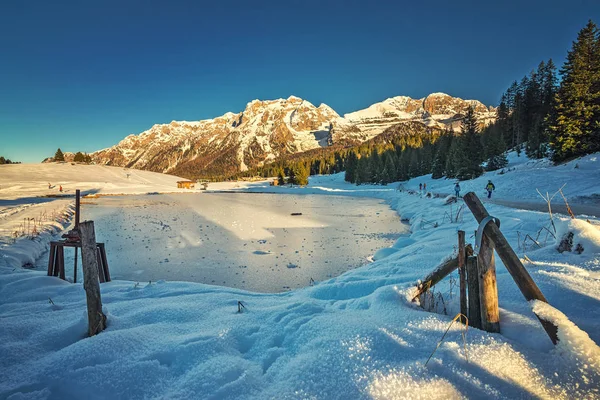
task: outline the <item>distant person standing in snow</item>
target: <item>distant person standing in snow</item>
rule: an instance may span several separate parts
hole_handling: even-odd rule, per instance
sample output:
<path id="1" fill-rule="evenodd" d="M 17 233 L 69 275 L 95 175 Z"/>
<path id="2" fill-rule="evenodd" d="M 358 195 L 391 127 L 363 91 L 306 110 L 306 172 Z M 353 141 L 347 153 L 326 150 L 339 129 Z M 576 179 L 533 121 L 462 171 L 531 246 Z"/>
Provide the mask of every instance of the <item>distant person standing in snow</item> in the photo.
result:
<path id="1" fill-rule="evenodd" d="M 488 183 L 485 187 L 488 193 L 488 198 L 491 198 L 492 192 L 493 191 L 495 190 L 495 186 L 490 179 L 489 181 L 488 179 Z"/>
<path id="2" fill-rule="evenodd" d="M 423 186 L 421 182 L 419 185 L 419 192 L 421 192 L 423 188 Z"/>
<path id="3" fill-rule="evenodd" d="M 60 185 L 59 188 L 59 192 L 62 192 L 63 190 L 62 185 Z"/>
<path id="4" fill-rule="evenodd" d="M 426 192 L 426 183 L 424 183 L 423 186 L 423 191 Z"/>
<path id="5" fill-rule="evenodd" d="M 455 190 L 455 194 L 456 198 L 459 198 L 460 196 L 460 187 L 459 182 L 456 182 L 454 189 Z"/>

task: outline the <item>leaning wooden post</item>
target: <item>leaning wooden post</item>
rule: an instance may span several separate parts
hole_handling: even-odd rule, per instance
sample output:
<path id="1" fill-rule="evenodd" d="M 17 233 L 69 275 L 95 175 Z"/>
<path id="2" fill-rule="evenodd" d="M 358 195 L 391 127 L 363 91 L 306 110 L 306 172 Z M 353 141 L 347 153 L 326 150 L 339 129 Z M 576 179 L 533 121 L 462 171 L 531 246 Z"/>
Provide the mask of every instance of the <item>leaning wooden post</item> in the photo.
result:
<path id="1" fill-rule="evenodd" d="M 498 227 L 495 223 L 488 223 L 484 229 L 484 233 L 491 241 L 494 245 L 497 253 L 527 301 L 538 300 L 548 303 L 546 299 L 531 277 Z M 474 192 L 468 192 L 463 199 L 479 223 L 490 215 Z M 554 344 L 558 343 L 557 327 L 551 323 L 538 317 L 543 327 Z"/>
<path id="2" fill-rule="evenodd" d="M 469 323 L 472 327 L 480 329 L 482 328 L 480 300 L 479 293 L 479 277 L 477 263 L 477 256 L 471 256 L 466 259 L 467 280 L 468 288 L 468 313 Z"/>
<path id="3" fill-rule="evenodd" d="M 500 332 L 499 312 L 498 303 L 498 295 L 496 275 L 494 251 L 493 243 L 485 233 L 482 237 L 478 256 L 479 295 L 481 304 L 481 316 L 482 328 L 489 332 Z"/>
<path id="4" fill-rule="evenodd" d="M 98 271 L 97 248 L 93 221 L 85 221 L 79 224 L 82 247 L 82 264 L 84 279 L 84 288 L 86 292 L 88 316 L 89 335 L 92 336 L 98 334 L 106 328 L 106 317 L 102 311 L 102 306 Z"/>
<path id="5" fill-rule="evenodd" d="M 458 234 L 458 264 L 459 274 L 460 296 L 460 313 L 467 317 L 467 295 L 466 272 L 466 265 L 465 232 L 459 229 Z"/>

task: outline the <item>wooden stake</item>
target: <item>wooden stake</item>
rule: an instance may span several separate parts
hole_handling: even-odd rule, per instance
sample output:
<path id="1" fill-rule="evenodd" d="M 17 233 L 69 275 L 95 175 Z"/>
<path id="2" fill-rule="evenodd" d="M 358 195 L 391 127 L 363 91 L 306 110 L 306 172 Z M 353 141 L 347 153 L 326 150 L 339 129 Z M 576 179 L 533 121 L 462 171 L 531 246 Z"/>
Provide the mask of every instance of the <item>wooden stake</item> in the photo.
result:
<path id="1" fill-rule="evenodd" d="M 500 332 L 498 300 L 498 294 L 496 276 L 495 262 L 493 242 L 485 234 L 483 234 L 477 261 L 479 281 L 479 293 L 481 308 L 481 317 L 482 329 L 491 332 Z"/>
<path id="2" fill-rule="evenodd" d="M 78 255 L 78 247 L 75 247 L 74 250 L 74 283 L 77 283 L 77 265 L 78 259 L 77 261 Z"/>
<path id="3" fill-rule="evenodd" d="M 477 264 L 477 256 L 471 256 L 466 259 L 468 294 L 468 316 L 470 325 L 478 329 L 482 329 L 479 289 L 479 276 Z"/>
<path id="4" fill-rule="evenodd" d="M 492 223 L 488 223 L 485 228 L 484 232 L 490 239 L 493 243 L 496 251 L 527 301 L 536 299 L 547 303 L 546 299 L 529 274 L 522 264 L 520 260 L 496 224 Z M 475 193 L 471 192 L 465 195 L 463 199 L 475 217 L 478 222 L 480 222 L 489 215 L 489 214 Z M 541 319 L 539 320 L 554 344 L 558 343 L 557 327 L 549 322 Z"/>
<path id="5" fill-rule="evenodd" d="M 106 328 L 106 316 L 103 314 L 99 281 L 98 270 L 97 248 L 93 221 L 85 221 L 79 224 L 82 247 L 82 263 L 84 279 L 84 288 L 86 292 L 88 316 L 88 321 L 89 335 L 92 336 L 98 334 Z"/>
<path id="6" fill-rule="evenodd" d="M 78 228 L 80 220 L 80 191 L 78 188 L 76 191 L 76 197 L 75 216 L 75 228 Z"/>
<path id="7" fill-rule="evenodd" d="M 460 295 L 460 311 L 463 315 L 467 316 L 467 295 L 466 272 L 466 266 L 465 239 L 465 232 L 459 229 L 458 234 L 458 265 L 459 273 Z"/>

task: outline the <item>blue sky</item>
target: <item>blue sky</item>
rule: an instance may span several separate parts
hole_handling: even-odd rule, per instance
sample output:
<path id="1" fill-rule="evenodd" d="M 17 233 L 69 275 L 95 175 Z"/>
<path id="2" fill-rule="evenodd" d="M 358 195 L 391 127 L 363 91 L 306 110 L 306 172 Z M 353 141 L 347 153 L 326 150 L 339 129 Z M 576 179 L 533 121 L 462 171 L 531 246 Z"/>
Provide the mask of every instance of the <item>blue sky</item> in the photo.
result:
<path id="1" fill-rule="evenodd" d="M 384 1 L 149 1 L 49 1 L 7 0 L 0 3 L 0 155 L 24 162 L 39 162 L 60 147 L 64 151 L 93 151 L 113 145 L 129 134 L 140 133 L 156 123 L 212 118 L 228 111 L 240 112 L 250 100 L 300 96 L 315 104 L 326 103 L 342 114 L 364 108 L 387 97 L 406 95 L 419 98 L 436 91 L 478 100 L 495 105 L 508 85 L 537 66 L 538 62 L 552 57 L 560 67 L 573 40 L 590 18 L 600 24 L 600 2 L 595 0 L 547 1 Z"/>

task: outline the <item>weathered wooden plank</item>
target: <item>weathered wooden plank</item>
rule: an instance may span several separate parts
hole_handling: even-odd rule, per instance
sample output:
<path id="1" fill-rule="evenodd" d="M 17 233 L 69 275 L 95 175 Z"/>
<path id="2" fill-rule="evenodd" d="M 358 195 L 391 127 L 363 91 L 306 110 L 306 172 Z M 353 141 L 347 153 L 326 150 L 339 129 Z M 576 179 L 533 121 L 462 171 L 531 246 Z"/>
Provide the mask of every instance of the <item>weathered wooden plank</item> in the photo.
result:
<path id="1" fill-rule="evenodd" d="M 96 249 L 96 253 L 98 269 L 99 282 L 102 283 L 106 282 L 102 260 L 101 253 L 100 254 L 100 249 L 97 245 Z"/>
<path id="2" fill-rule="evenodd" d="M 66 280 L 65 272 L 64 257 L 64 247 L 60 246 L 57 246 L 58 257 L 58 271 L 60 279 L 65 280 Z"/>
<path id="3" fill-rule="evenodd" d="M 459 229 L 458 234 L 458 262 L 459 276 L 460 298 L 460 312 L 466 316 L 468 311 L 467 302 L 467 294 L 466 271 L 466 253 L 465 232 Z"/>
<path id="4" fill-rule="evenodd" d="M 103 267 L 105 279 L 106 283 L 111 281 L 108 263 L 104 243 L 99 243 L 98 245 L 100 249 L 101 258 L 103 263 Z"/>
<path id="5" fill-rule="evenodd" d="M 74 250 L 74 283 L 78 282 L 77 281 L 77 273 L 78 255 L 78 247 L 75 247 Z"/>
<path id="6" fill-rule="evenodd" d="M 479 290 L 479 277 L 477 263 L 477 256 L 471 256 L 466 259 L 468 295 L 468 311 L 469 325 L 475 328 L 482 329 Z"/>
<path id="7" fill-rule="evenodd" d="M 84 288 L 86 292 L 88 319 L 88 331 L 90 336 L 96 335 L 106 328 L 106 316 L 103 314 L 98 272 L 98 267 L 97 248 L 93 221 L 83 221 L 79 226 L 81 236 L 82 252 L 82 263 L 84 279 Z"/>
<path id="8" fill-rule="evenodd" d="M 417 287 L 417 292 L 412 299 L 413 303 L 419 296 L 437 283 L 441 280 L 446 276 L 458 268 L 458 258 L 453 258 L 446 261 L 439 266 L 422 281 Z"/>
<path id="9" fill-rule="evenodd" d="M 495 260 L 493 243 L 484 233 L 481 243 L 477 261 L 479 281 L 479 293 L 481 308 L 481 315 L 482 329 L 491 332 L 500 332 L 499 312 L 498 303 L 498 294 L 496 278 Z"/>
<path id="10" fill-rule="evenodd" d="M 76 196 L 75 215 L 75 229 L 77 229 L 79 225 L 80 221 L 80 189 L 76 189 Z"/>
<path id="11" fill-rule="evenodd" d="M 528 301 L 536 299 L 548 303 L 541 290 L 537 286 L 504 236 L 496 224 L 492 223 L 488 223 L 485 228 L 484 232 L 490 239 L 493 243 L 496 251 L 505 266 L 524 296 Z M 475 217 L 478 222 L 480 222 L 489 215 L 489 214 L 474 192 L 469 192 L 462 198 Z M 557 327 L 547 321 L 540 319 L 542 325 L 554 344 L 558 343 Z"/>
<path id="12" fill-rule="evenodd" d="M 53 243 L 50 244 L 50 249 L 48 265 L 48 269 L 47 274 L 48 276 L 52 276 L 54 275 L 55 255 L 56 249 L 56 245 Z"/>

